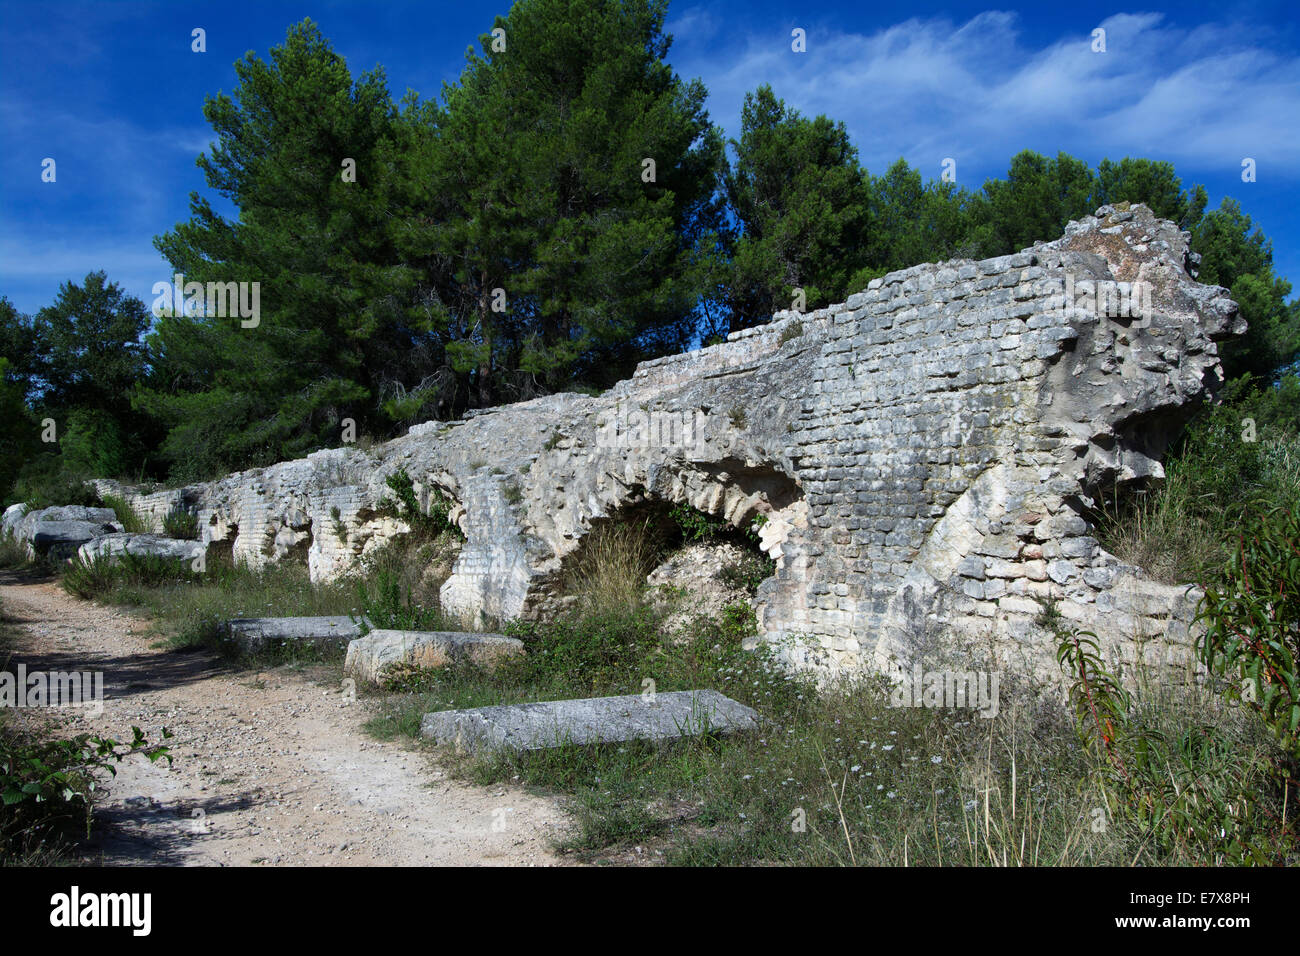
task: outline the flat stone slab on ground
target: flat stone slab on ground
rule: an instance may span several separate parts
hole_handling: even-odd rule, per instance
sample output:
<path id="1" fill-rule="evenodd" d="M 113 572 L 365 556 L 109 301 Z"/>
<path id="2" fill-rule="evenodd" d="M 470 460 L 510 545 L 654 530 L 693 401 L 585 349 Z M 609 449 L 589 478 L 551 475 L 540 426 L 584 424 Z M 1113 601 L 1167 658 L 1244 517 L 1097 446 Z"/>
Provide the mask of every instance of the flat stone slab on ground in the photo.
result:
<path id="1" fill-rule="evenodd" d="M 559 746 L 618 742 L 636 739 L 664 740 L 712 732 L 733 732 L 758 728 L 760 718 L 756 711 L 713 690 L 661 692 L 648 699 L 637 695 L 518 704 L 429 713 L 422 718 L 421 735 L 471 751 L 503 749 L 536 750 Z"/>
<path id="2" fill-rule="evenodd" d="M 378 629 L 349 643 L 344 669 L 346 675 L 377 684 L 385 670 L 397 664 L 434 668 L 446 666 L 456 660 L 468 660 L 489 667 L 506 658 L 525 653 L 522 641 L 502 635 L 468 632 L 431 632 Z"/>
<path id="3" fill-rule="evenodd" d="M 318 616 L 314 617 L 297 617 L 234 619 L 227 622 L 227 633 L 245 651 L 256 650 L 275 642 L 320 643 L 335 643 L 342 644 L 357 638 L 361 633 L 361 626 L 348 616 Z"/>

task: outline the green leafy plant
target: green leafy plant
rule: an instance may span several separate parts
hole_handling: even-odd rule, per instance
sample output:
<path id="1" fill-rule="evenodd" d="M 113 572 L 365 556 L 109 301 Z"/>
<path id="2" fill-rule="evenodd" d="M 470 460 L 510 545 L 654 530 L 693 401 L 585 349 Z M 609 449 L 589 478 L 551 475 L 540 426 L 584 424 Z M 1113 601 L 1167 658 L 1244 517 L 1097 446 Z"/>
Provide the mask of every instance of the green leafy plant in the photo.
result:
<path id="1" fill-rule="evenodd" d="M 680 529 L 685 540 L 689 542 L 707 540 L 715 537 L 727 529 L 728 525 L 724 519 L 714 517 L 686 504 L 672 506 L 669 513 Z"/>
<path id="2" fill-rule="evenodd" d="M 197 514 L 180 508 L 172 508 L 164 518 L 163 527 L 164 533 L 170 537 L 185 540 L 199 540 L 199 530 Z"/>
<path id="3" fill-rule="evenodd" d="M 86 835 L 90 835 L 94 794 L 102 774 L 116 775 L 116 764 L 135 754 L 141 754 L 154 763 L 163 758 L 170 764 L 172 758 L 166 745 L 149 741 L 139 727 L 132 727 L 133 739 L 125 744 L 108 737 L 82 734 L 66 739 L 37 742 L 26 739 L 7 728 L 0 732 L 0 849 L 12 848 L 23 836 L 50 826 L 77 809 L 84 813 Z M 161 731 L 162 740 L 168 740 L 173 734 L 165 726 Z"/>
<path id="4" fill-rule="evenodd" d="M 1240 532 L 1236 548 L 1227 562 L 1222 583 L 1209 582 L 1198 608 L 1197 620 L 1206 626 L 1197 647 L 1203 660 L 1216 674 L 1227 678 L 1228 695 L 1258 711 L 1293 758 L 1300 760 L 1300 620 L 1300 508 L 1293 504 L 1255 513 Z"/>
<path id="5" fill-rule="evenodd" d="M 373 629 L 422 630 L 441 630 L 442 619 L 440 609 L 423 605 L 414 600 L 409 589 L 404 589 L 399 574 L 390 568 L 381 568 L 376 571 L 372 582 L 360 582 L 357 586 L 357 601 L 359 608 L 359 617 L 353 619 L 361 624 L 363 633 Z"/>
<path id="6" fill-rule="evenodd" d="M 1135 829 L 1141 845 L 1151 845 L 1160 853 L 1237 864 L 1267 864 L 1281 852 L 1280 846 L 1295 840 L 1294 826 L 1279 820 L 1270 828 L 1259 797 L 1267 778 L 1259 766 L 1241 762 L 1232 743 L 1218 728 L 1205 724 L 1188 726 L 1171 735 L 1145 723 L 1134 713 L 1133 699 L 1102 659 L 1094 633 L 1059 629 L 1058 661 L 1068 678 L 1070 699 L 1081 739 L 1095 761 L 1094 782 L 1105 805 L 1106 818 Z"/>
<path id="7" fill-rule="evenodd" d="M 379 512 L 405 521 L 417 535 L 431 538 L 446 533 L 463 540 L 463 535 L 450 517 L 451 503 L 443 493 L 436 489 L 431 493 L 428 511 L 420 507 L 413 480 L 403 468 L 386 478 L 386 483 L 395 498 L 383 497 L 378 506 Z"/>

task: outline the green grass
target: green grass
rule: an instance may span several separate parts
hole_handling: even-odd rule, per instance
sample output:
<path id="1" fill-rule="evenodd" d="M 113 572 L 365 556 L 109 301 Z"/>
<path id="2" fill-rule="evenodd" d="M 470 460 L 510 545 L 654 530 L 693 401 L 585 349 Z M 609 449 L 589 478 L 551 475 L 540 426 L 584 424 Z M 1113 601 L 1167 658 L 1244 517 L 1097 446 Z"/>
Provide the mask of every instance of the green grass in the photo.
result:
<path id="1" fill-rule="evenodd" d="M 649 677 L 658 691 L 712 687 L 756 709 L 767 721 L 759 733 L 655 743 L 637 742 L 452 759 L 459 773 L 480 784 L 518 782 L 565 797 L 575 824 L 561 848 L 596 861 L 636 845 L 653 847 L 669 864 L 714 866 L 771 863 L 810 865 L 1182 865 L 1220 862 L 1213 840 L 1160 848 L 1131 820 L 1109 820 L 1097 831 L 1098 796 L 1092 786 L 1098 768 L 1078 740 L 1071 717 L 1056 698 L 1027 686 L 1003 695 L 999 714 L 988 719 L 971 711 L 892 707 L 884 680 L 868 678 L 821 687 L 787 672 L 767 653 L 740 650 L 746 628 L 699 620 L 685 643 L 664 640 L 651 613 L 642 609 L 618 619 L 584 617 L 514 630 L 524 638 L 530 655 L 489 673 L 466 667 L 445 671 L 408 671 L 393 676 L 369 731 L 380 737 L 418 737 L 420 716 L 429 711 L 535 700 L 640 693 Z M 1278 754 L 1261 724 L 1202 686 L 1149 683 L 1137 698 L 1137 721 L 1172 736 L 1210 726 L 1232 744 L 1233 766 L 1195 765 L 1196 773 L 1245 776 L 1259 794 L 1262 819 L 1283 809 L 1262 771 Z"/>
<path id="2" fill-rule="evenodd" d="M 150 529 L 145 522 L 122 497 L 111 495 L 105 495 L 102 499 L 103 507 L 111 508 L 115 513 L 117 521 L 122 525 L 125 532 L 134 533 L 147 533 Z"/>
<path id="3" fill-rule="evenodd" d="M 1203 410 L 1165 460 L 1166 478 L 1143 490 L 1105 493 L 1095 514 L 1100 544 L 1125 562 L 1137 565 L 1164 583 L 1211 582 L 1218 580 L 1248 512 L 1289 505 L 1300 499 L 1300 382 L 1292 375 L 1278 387 L 1259 388 L 1247 379 L 1234 381 L 1225 390 L 1225 402 Z"/>
<path id="4" fill-rule="evenodd" d="M 0 533 L 0 569 L 14 569 L 26 567 L 29 562 L 25 545 L 20 540 L 8 534 Z"/>
<path id="5" fill-rule="evenodd" d="M 199 540 L 199 531 L 197 515 L 182 509 L 173 509 L 164 517 L 163 528 L 164 534 L 172 538 L 186 540 Z"/>

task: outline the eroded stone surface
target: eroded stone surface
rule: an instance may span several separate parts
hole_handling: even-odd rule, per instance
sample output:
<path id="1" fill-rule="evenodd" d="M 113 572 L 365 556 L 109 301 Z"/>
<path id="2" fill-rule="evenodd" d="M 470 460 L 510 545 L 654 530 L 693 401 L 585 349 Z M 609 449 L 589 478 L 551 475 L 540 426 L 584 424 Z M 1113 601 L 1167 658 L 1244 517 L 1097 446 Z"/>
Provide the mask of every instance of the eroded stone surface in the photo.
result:
<path id="1" fill-rule="evenodd" d="M 317 643 L 342 645 L 360 636 L 361 624 L 346 616 L 297 617 L 234 619 L 226 623 L 227 634 L 244 651 L 255 651 L 280 643 Z"/>
<path id="2" fill-rule="evenodd" d="M 204 554 L 205 548 L 201 542 L 177 539 L 149 533 L 141 534 L 117 532 L 97 537 L 83 544 L 77 552 L 81 560 L 88 562 L 97 559 L 114 561 L 125 554 L 141 557 L 155 557 L 191 563 Z"/>
<path id="3" fill-rule="evenodd" d="M 19 504 L 6 509 L 4 518 L 6 531 L 25 544 L 30 557 L 43 556 L 56 560 L 66 560 L 72 557 L 84 543 L 107 533 L 124 531 L 112 509 L 77 506 L 61 506 L 23 512 Z"/>
<path id="4" fill-rule="evenodd" d="M 523 641 L 502 635 L 471 632 L 431 632 L 378 629 L 349 642 L 344 668 L 346 675 L 371 683 L 378 683 L 391 667 L 402 664 L 423 668 L 442 668 L 462 659 L 491 668 L 506 658 L 524 654 Z"/>
<path id="5" fill-rule="evenodd" d="M 758 728 L 760 716 L 751 709 L 713 690 L 700 690 L 638 695 L 506 705 L 426 714 L 420 727 L 423 736 L 472 752 L 497 749 L 534 750 L 562 746 L 620 742 L 637 739 L 664 740 L 707 733 L 730 733 Z"/>
<path id="6" fill-rule="evenodd" d="M 779 313 L 769 325 L 734 333 L 722 344 L 641 364 L 633 376 L 599 397 L 561 394 L 412 428 L 408 435 L 372 449 L 340 448 L 180 490 L 146 495 L 102 481 L 100 490 L 121 493 L 157 525 L 172 506 L 196 511 L 205 539 L 255 566 L 301 555 L 318 581 L 343 574 L 406 527 L 380 512 L 387 477 L 404 468 L 425 503 L 436 490 L 454 503 L 451 516 L 468 538 L 440 595 L 444 609 L 483 621 L 548 614 L 588 532 L 599 525 L 683 502 L 741 525 L 763 515 L 762 543 L 778 565 L 755 599 L 762 634 L 791 665 L 831 671 L 905 666 L 926 634 L 945 629 L 985 638 L 1012 667 L 1055 673 L 1051 642 L 1033 622 L 1044 600 L 1057 600 L 1066 617 L 1097 633 L 1113 657 L 1175 659 L 1185 652 L 1194 594 L 1152 583 L 1099 548 L 1086 514 L 1094 489 L 1160 474 L 1163 448 L 1221 377 L 1215 342 L 1245 329 L 1226 290 L 1196 283 L 1186 233 L 1137 206 L 1108 208 L 1068 226 L 1064 237 L 1005 257 L 921 265 L 879 278 L 844 303 L 803 315 Z M 1150 291 L 1144 315 L 1106 314 L 1097 292 L 1129 291 L 1134 283 Z"/>

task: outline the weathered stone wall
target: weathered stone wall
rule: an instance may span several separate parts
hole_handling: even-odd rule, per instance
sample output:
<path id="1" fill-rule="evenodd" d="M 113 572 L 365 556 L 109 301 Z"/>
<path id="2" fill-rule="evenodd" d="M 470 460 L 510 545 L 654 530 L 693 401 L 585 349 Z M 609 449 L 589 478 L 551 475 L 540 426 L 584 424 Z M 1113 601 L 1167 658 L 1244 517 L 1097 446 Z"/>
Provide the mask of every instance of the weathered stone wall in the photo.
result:
<path id="1" fill-rule="evenodd" d="M 156 523 L 177 503 L 197 511 L 207 541 L 230 541 L 235 556 L 256 565 L 304 552 L 315 580 L 336 577 L 404 527 L 376 512 L 387 476 L 404 467 L 425 499 L 435 489 L 450 496 L 467 541 L 441 594 L 445 607 L 480 617 L 507 618 L 553 611 L 564 571 L 592 527 L 650 505 L 683 502 L 741 524 L 764 514 L 763 542 L 779 569 L 758 591 L 760 630 L 793 665 L 835 671 L 909 664 L 927 634 L 948 631 L 984 640 L 1010 667 L 1052 671 L 1052 642 L 1034 623 L 1045 599 L 1097 635 L 1115 657 L 1180 661 L 1196 595 L 1149 581 L 1099 548 L 1086 515 L 1095 489 L 1161 474 L 1159 456 L 1182 422 L 1220 378 L 1215 341 L 1245 329 L 1224 289 L 1196 284 L 1186 236 L 1139 205 L 1071 223 L 1064 237 L 1003 258 L 920 265 L 879 279 L 846 303 L 804 315 L 781 313 L 769 325 L 736 333 L 724 344 L 650 362 L 603 396 L 556 395 L 484 412 L 455 423 L 428 423 L 370 452 L 341 448 L 178 491 L 128 497 Z M 1107 315 L 1106 294 L 1136 290 L 1134 314 Z"/>

